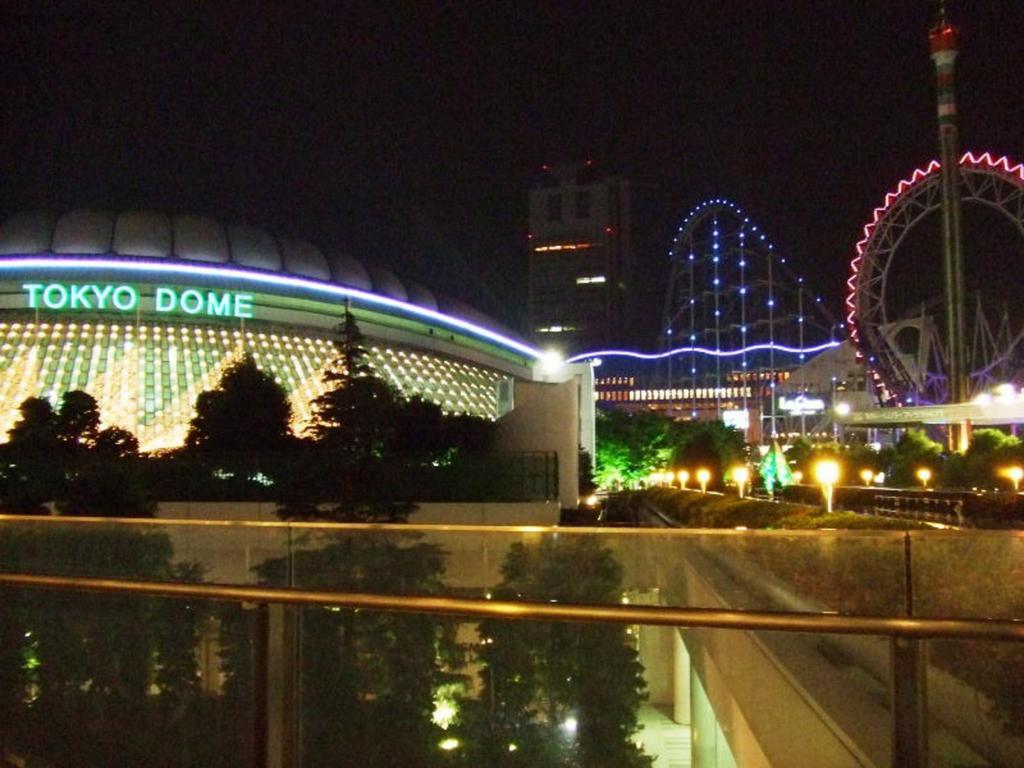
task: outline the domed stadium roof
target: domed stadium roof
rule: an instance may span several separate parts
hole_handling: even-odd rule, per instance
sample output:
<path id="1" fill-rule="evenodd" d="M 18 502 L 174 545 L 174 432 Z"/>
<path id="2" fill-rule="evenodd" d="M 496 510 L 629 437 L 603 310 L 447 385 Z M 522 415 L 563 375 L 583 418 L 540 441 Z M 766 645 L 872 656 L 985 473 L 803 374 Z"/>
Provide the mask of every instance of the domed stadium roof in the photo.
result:
<path id="1" fill-rule="evenodd" d="M 0 224 L 0 257 L 43 254 L 164 259 L 226 264 L 248 269 L 282 273 L 333 283 L 410 303 L 431 310 L 444 312 L 514 337 L 519 336 L 487 316 L 461 302 L 437 295 L 422 285 L 403 281 L 391 271 L 376 265 L 364 265 L 350 255 L 334 251 L 325 251 L 308 241 L 276 236 L 262 229 L 246 225 L 226 225 L 206 216 L 187 214 L 174 215 L 153 211 L 135 211 L 113 212 L 89 209 L 79 209 L 60 214 L 38 211 L 16 213 Z"/>

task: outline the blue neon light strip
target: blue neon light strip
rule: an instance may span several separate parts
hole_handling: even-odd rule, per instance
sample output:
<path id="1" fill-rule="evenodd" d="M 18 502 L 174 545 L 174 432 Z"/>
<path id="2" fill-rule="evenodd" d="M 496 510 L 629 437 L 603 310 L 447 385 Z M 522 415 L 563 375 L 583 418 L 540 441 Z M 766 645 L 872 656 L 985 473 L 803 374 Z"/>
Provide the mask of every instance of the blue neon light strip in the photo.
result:
<path id="1" fill-rule="evenodd" d="M 839 346 L 842 342 L 836 341 L 830 341 L 811 347 L 797 348 L 779 344 L 769 343 L 754 344 L 740 349 L 728 350 L 717 350 L 694 346 L 678 348 L 661 353 L 642 353 L 625 350 L 605 350 L 583 353 L 569 358 L 564 362 L 573 363 L 599 357 L 626 357 L 643 360 L 658 360 L 685 353 L 696 353 L 716 357 L 731 357 L 757 351 L 772 350 L 793 354 L 811 354 Z"/>
<path id="2" fill-rule="evenodd" d="M 533 359 L 540 359 L 544 354 L 539 350 L 496 332 L 457 317 L 363 290 L 289 275 L 276 275 L 240 269 L 232 266 L 206 266 L 176 262 L 135 261 L 122 258 L 117 259 L 82 257 L 45 257 L 25 256 L 0 259 L 0 272 L 24 269 L 61 270 L 71 268 L 95 269 L 100 268 L 123 272 L 136 272 L 221 278 L 229 277 L 244 282 L 270 286 L 296 288 L 337 298 L 349 298 L 402 311 L 461 330 L 496 343 Z"/>

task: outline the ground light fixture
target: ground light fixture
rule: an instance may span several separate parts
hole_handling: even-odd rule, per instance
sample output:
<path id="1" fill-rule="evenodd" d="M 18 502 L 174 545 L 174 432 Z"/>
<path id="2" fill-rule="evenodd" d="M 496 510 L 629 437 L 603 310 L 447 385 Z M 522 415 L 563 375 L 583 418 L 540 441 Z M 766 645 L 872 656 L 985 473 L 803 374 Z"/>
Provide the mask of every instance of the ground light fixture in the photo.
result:
<path id="1" fill-rule="evenodd" d="M 875 472 L 869 468 L 864 468 L 859 474 L 865 486 L 870 486 L 875 478 Z"/>
<path id="2" fill-rule="evenodd" d="M 711 474 L 709 470 L 705 468 L 699 468 L 696 473 L 696 478 L 701 488 L 701 493 L 706 493 L 708 484 L 711 478 Z"/>
<path id="3" fill-rule="evenodd" d="M 929 482 L 932 478 L 932 471 L 926 467 L 921 467 L 915 472 L 917 479 L 921 481 L 923 488 L 927 489 Z"/>
<path id="4" fill-rule="evenodd" d="M 816 481 L 821 485 L 822 489 L 825 509 L 826 513 L 832 513 L 832 508 L 833 492 L 835 484 L 839 481 L 840 469 L 839 465 L 836 461 L 828 459 L 824 459 L 817 462 L 814 467 L 814 473 Z"/>
<path id="5" fill-rule="evenodd" d="M 732 477 L 737 486 L 738 496 L 741 500 L 744 498 L 746 486 L 750 478 L 749 469 L 745 466 L 741 465 L 733 468 L 731 472 Z"/>
<path id="6" fill-rule="evenodd" d="M 685 490 L 690 479 L 690 475 L 688 471 L 684 469 L 679 471 L 677 475 L 680 487 L 680 488 Z"/>
<path id="7" fill-rule="evenodd" d="M 1009 479 L 1013 484 L 1014 492 L 1018 492 L 1020 483 L 1024 477 L 1024 468 L 1014 465 L 1001 470 L 1001 474 Z"/>

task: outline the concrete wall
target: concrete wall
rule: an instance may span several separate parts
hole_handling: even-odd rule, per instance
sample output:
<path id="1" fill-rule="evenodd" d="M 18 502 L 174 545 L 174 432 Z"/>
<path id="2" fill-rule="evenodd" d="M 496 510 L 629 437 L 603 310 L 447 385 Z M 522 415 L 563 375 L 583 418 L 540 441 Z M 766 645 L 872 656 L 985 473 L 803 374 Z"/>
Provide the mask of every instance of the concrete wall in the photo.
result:
<path id="1" fill-rule="evenodd" d="M 575 508 L 578 503 L 578 485 L 580 430 L 579 399 L 579 384 L 574 377 L 560 383 L 516 382 L 514 409 L 498 420 L 497 445 L 501 451 L 555 451 L 558 457 L 558 501 L 562 507 Z"/>

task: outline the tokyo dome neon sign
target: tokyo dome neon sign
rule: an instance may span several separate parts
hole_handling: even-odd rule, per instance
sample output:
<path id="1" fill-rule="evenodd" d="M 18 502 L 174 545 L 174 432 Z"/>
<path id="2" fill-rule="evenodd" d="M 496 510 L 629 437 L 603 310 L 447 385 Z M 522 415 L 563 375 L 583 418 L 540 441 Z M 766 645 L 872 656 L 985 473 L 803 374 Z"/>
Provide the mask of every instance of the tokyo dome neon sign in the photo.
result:
<path id="1" fill-rule="evenodd" d="M 27 293 L 29 309 L 68 310 L 100 310 L 124 312 L 134 312 L 140 305 L 140 291 L 133 286 L 124 284 L 68 284 L 56 283 L 24 283 L 21 288 Z M 160 314 L 180 312 L 184 314 L 214 317 L 253 318 L 253 295 L 246 293 L 190 289 L 181 290 L 166 286 L 156 286 L 153 298 L 153 309 Z"/>
<path id="2" fill-rule="evenodd" d="M 536 360 L 544 356 L 540 350 L 473 322 L 442 312 L 364 290 L 291 275 L 274 274 L 219 265 L 185 264 L 178 262 L 161 262 L 121 258 L 115 259 L 103 257 L 27 255 L 0 258 L 0 275 L 6 272 L 25 269 L 53 271 L 66 275 L 69 271 L 100 269 L 115 272 L 126 272 L 141 275 L 169 275 L 221 279 L 231 279 L 257 287 L 296 289 L 335 299 L 354 299 L 371 305 L 400 311 L 427 321 L 437 322 L 452 328 L 492 342 Z"/>

